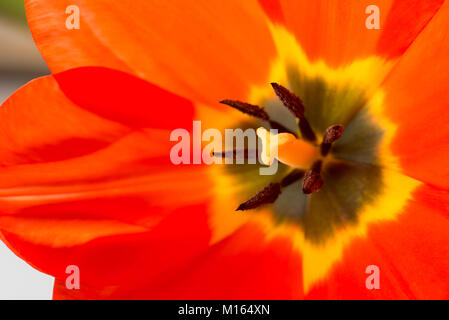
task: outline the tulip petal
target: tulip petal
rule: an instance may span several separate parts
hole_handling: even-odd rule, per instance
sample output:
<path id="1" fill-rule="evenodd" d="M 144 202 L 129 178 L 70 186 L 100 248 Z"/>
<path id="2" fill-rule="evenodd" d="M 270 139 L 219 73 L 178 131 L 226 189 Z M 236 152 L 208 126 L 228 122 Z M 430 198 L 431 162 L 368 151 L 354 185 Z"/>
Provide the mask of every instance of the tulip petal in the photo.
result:
<path id="1" fill-rule="evenodd" d="M 272 22 L 277 23 L 285 24 L 285 20 L 284 13 L 282 7 L 282 6 L 279 0 L 258 0 L 263 9 L 267 15 L 268 15 Z"/>
<path id="2" fill-rule="evenodd" d="M 99 150 L 126 133 L 127 129 L 120 125 L 106 120 L 80 109 L 61 92 L 55 79 L 49 75 L 32 81 L 13 94 L 0 108 L 0 166 L 7 166 L 21 164 L 63 160 L 74 157 L 81 156 Z"/>
<path id="3" fill-rule="evenodd" d="M 208 247 L 210 237 L 207 222 L 207 205 L 210 185 L 208 172 L 201 166 L 174 166 L 170 159 L 170 131 L 167 127 L 180 124 L 178 120 L 192 124 L 191 111 L 185 110 L 173 115 L 173 122 L 154 119 L 139 113 L 138 107 L 117 105 L 113 112 L 101 105 L 101 89 L 98 97 L 87 88 L 72 82 L 72 72 L 87 71 L 78 69 L 56 77 L 63 89 L 82 107 L 77 106 L 61 92 L 54 77 L 45 77 L 31 83 L 20 90 L 2 106 L 0 117 L 4 130 L 0 142 L 11 147 L 3 152 L 8 165 L 0 168 L 0 232 L 5 243 L 18 255 L 39 270 L 63 279 L 66 266 L 76 264 L 82 268 L 87 286 L 106 286 L 110 283 L 121 288 L 129 288 L 138 284 L 137 277 L 147 277 L 148 269 L 156 277 L 168 270 L 182 265 Z M 71 137 L 71 148 L 82 150 L 56 158 L 48 153 L 61 151 L 58 140 L 66 140 Z M 85 150 L 82 144 L 71 136 L 102 139 L 106 142 L 97 148 Z M 157 101 L 158 93 L 171 100 L 173 95 L 155 88 L 150 91 L 139 92 L 138 100 L 150 95 Z M 108 262 L 113 270 L 109 277 L 98 277 L 99 271 L 91 266 L 104 267 L 99 260 Z M 142 260 L 144 276 L 122 266 L 134 259 L 136 265 Z M 117 284 L 113 278 L 121 271 L 134 275 L 131 280 L 121 275 Z M 191 108 L 192 104 L 184 99 L 172 108 Z M 139 121 L 145 121 L 145 125 L 154 125 L 163 129 L 141 129 Z M 115 71 L 99 70 L 103 77 L 105 72 L 114 80 Z M 135 132 L 111 119 L 139 129 Z M 122 74 L 129 82 L 132 87 L 134 78 Z M 174 249 L 184 247 L 182 255 Z M 126 258 L 134 248 L 134 257 Z M 20 158 L 14 153 L 21 150 Z M 26 113 L 27 106 L 32 112 Z"/>
<path id="4" fill-rule="evenodd" d="M 447 231 L 449 227 L 449 192 L 427 185 L 423 185 L 413 193 L 413 197 L 395 221 L 379 223 L 370 227 L 366 238 L 355 241 L 346 249 L 341 262 L 335 267 L 331 273 L 323 282 L 312 289 L 307 297 L 311 299 L 321 298 L 342 299 L 449 299 L 449 240 L 447 236 Z M 370 265 L 375 265 L 379 267 L 380 273 L 380 289 L 369 290 L 366 286 L 365 282 L 368 276 L 365 269 Z"/>
<path id="5" fill-rule="evenodd" d="M 258 0 L 268 15 L 275 23 L 280 22 L 295 34 L 296 38 L 312 61 L 323 60 L 330 66 L 337 66 L 349 64 L 354 60 L 368 57 L 372 55 L 379 55 L 388 59 L 393 59 L 402 55 L 442 5 L 443 0 L 434 0 L 430 1 L 420 0 L 407 1 L 395 0 L 372 1 L 366 0 L 335 0 L 313 1 L 278 0 L 268 2 L 264 0 Z M 379 8 L 380 18 L 380 30 L 368 29 L 365 24 L 370 14 L 365 12 L 370 5 L 375 5 Z"/>
<path id="6" fill-rule="evenodd" d="M 64 272 L 68 265 L 80 266 L 84 285 L 105 289 L 112 287 L 119 291 L 134 289 L 140 282 L 158 279 L 163 274 L 181 267 L 208 248 L 210 239 L 208 223 L 208 204 L 210 183 L 207 169 L 200 167 L 173 166 L 166 155 L 171 145 L 166 141 L 169 131 L 157 134 L 155 129 L 131 134 L 101 150 L 86 156 L 57 162 L 16 166 L 0 170 L 1 179 L 0 194 L 0 230 L 8 246 L 18 255 L 39 270 L 64 280 Z"/>
<path id="7" fill-rule="evenodd" d="M 443 71 L 449 69 L 449 62 L 447 58 L 449 51 L 449 30 L 448 26 L 449 16 L 449 4 L 445 3 L 438 13 L 406 53 L 383 85 L 384 99 L 384 113 L 398 126 L 391 147 L 397 157 L 404 173 L 416 179 L 445 188 L 449 188 L 449 168 L 447 164 L 449 157 L 448 143 L 449 139 L 449 114 L 446 109 L 449 104 L 449 98 L 447 94 L 447 85 L 449 81 L 449 74 Z"/>
<path id="8" fill-rule="evenodd" d="M 136 77 L 120 71 L 101 67 L 83 67 L 70 70 L 54 75 L 61 89 L 68 98 L 80 107 L 107 119 L 112 120 L 133 128 L 147 127 L 157 129 L 191 128 L 194 110 L 193 104 L 189 101 L 173 94 Z"/>
<path id="9" fill-rule="evenodd" d="M 85 156 L 62 161 L 9 167 L 0 170 L 0 211 L 4 214 L 28 213 L 33 214 L 52 213 L 56 218 L 59 212 L 74 213 L 91 213 L 89 209 L 101 216 L 111 216 L 117 211 L 104 206 L 107 202 L 118 198 L 126 204 L 133 203 L 145 213 L 144 209 L 170 207 L 175 204 L 179 207 L 195 203 L 201 203 L 208 197 L 210 184 L 208 170 L 201 166 L 190 167 L 172 165 L 169 156 L 171 144 L 167 143 L 170 132 L 149 131 L 145 132 L 136 132 L 125 137 L 103 149 Z M 107 210 L 98 212 L 95 208 L 97 199 L 99 207 Z M 119 201 L 114 206 L 126 211 L 126 206 L 118 206 Z M 140 203 L 138 199 L 146 200 Z M 191 191 L 195 196 L 189 195 Z"/>
<path id="10" fill-rule="evenodd" d="M 289 299 L 302 297 L 301 280 L 301 261 L 300 256 L 292 251 L 291 241 L 278 239 L 268 240 L 264 239 L 263 232 L 254 226 L 246 225 L 225 240 L 212 246 L 209 250 L 192 261 L 187 267 L 168 277 L 164 277 L 155 282 L 141 282 L 141 287 L 135 290 L 124 292 L 100 290 L 89 287 L 76 293 L 72 293 L 64 288 L 63 284 L 56 282 L 55 287 L 55 297 L 63 299 L 70 298 L 84 299 L 88 298 L 131 299 Z"/>
<path id="11" fill-rule="evenodd" d="M 129 2 L 113 2 L 106 0 L 91 1 L 75 0 L 26 0 L 26 6 L 29 25 L 38 46 L 53 73 L 57 73 L 73 68 L 85 66 L 104 66 L 134 74 L 141 77 L 190 100 L 218 104 L 219 99 L 230 97 L 243 100 L 247 98 L 248 84 L 265 81 L 268 70 L 260 66 L 268 65 L 275 52 L 264 14 L 256 0 L 240 1 L 221 1 L 199 0 L 192 3 L 179 0 L 172 1 L 140 0 Z M 69 16 L 63 14 L 69 5 L 77 5 L 80 10 L 81 24 L 79 30 L 68 30 L 65 26 L 65 19 Z"/>
<path id="12" fill-rule="evenodd" d="M 103 293 L 94 297 L 102 298 L 112 294 L 119 295 L 135 289 L 143 283 L 156 282 L 161 279 L 170 278 L 184 268 L 202 252 L 207 249 L 210 236 L 207 226 L 207 217 L 204 205 L 197 205 L 176 210 L 148 232 L 118 234 L 97 238 L 83 244 L 75 244 L 71 246 L 56 247 L 34 242 L 17 234 L 2 230 L 7 245 L 13 248 L 16 253 L 37 269 L 54 276 L 60 281 L 64 281 L 69 276 L 65 273 L 67 266 L 76 265 L 80 271 L 80 282 L 81 288 L 94 288 Z"/>

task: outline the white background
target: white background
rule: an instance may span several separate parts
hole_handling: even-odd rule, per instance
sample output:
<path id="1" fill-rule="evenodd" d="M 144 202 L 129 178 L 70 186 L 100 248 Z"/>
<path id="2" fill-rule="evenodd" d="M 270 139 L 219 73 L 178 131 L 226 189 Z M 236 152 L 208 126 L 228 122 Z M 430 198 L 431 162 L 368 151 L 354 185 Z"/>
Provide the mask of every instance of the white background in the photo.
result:
<path id="1" fill-rule="evenodd" d="M 0 300 L 23 299 L 51 299 L 52 295 L 54 278 L 53 278 L 34 269 L 22 260 L 17 257 L 5 244 L 0 241 Z"/>

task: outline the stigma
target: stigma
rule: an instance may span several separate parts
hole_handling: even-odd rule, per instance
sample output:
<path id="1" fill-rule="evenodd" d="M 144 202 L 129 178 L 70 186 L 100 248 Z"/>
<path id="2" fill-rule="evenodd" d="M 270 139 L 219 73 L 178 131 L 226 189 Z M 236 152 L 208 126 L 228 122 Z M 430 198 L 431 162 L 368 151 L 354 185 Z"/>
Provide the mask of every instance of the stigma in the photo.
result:
<path id="1" fill-rule="evenodd" d="M 303 169 L 309 168 L 320 156 L 319 149 L 314 145 L 306 141 L 296 138 L 296 136 L 290 133 L 283 133 L 275 134 L 262 127 L 257 129 L 257 136 L 262 140 L 261 160 L 266 165 L 271 165 L 275 159 L 282 163 L 294 168 Z"/>

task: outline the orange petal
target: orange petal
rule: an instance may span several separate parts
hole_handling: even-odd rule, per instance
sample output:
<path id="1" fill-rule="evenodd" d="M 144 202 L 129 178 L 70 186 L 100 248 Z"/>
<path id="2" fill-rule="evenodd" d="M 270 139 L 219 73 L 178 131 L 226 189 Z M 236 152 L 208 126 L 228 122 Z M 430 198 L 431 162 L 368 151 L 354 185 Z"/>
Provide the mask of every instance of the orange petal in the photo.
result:
<path id="1" fill-rule="evenodd" d="M 68 247 L 86 243 L 94 239 L 111 235 L 129 234 L 147 231 L 144 227 L 127 224 L 122 222 L 104 219 L 94 219 L 91 217 L 84 217 L 85 219 L 76 219 L 65 216 L 62 220 L 60 215 L 53 218 L 48 218 L 34 215 L 26 217 L 15 215 L 13 216 L 0 216 L 0 229 L 7 230 L 7 233 L 11 233 L 19 236 L 25 240 L 39 245 L 43 245 L 55 247 Z"/>
<path id="2" fill-rule="evenodd" d="M 56 162 L 16 166 L 0 169 L 0 211 L 4 214 L 11 214 L 20 212 L 25 209 L 38 206 L 53 204 L 67 204 L 59 207 L 59 211 L 65 211 L 72 206 L 78 207 L 82 204 L 76 202 L 82 200 L 93 200 L 90 204 L 95 208 L 95 200 L 100 198 L 104 201 L 118 197 L 136 201 L 135 197 L 146 200 L 143 204 L 147 203 L 159 208 L 185 205 L 204 202 L 209 193 L 208 171 L 203 166 L 176 166 L 171 163 L 169 156 L 171 146 L 169 142 L 170 131 L 161 131 L 151 130 L 146 132 L 139 132 L 131 134 L 103 149 L 85 156 Z M 97 212 L 101 216 L 113 214 L 115 209 L 103 212 Z M 43 208 L 41 212 L 59 212 L 48 208 Z"/>
<path id="3" fill-rule="evenodd" d="M 106 120 L 80 109 L 62 93 L 53 77 L 47 76 L 30 82 L 10 97 L 0 108 L 0 165 L 9 165 L 62 160 L 87 154 L 95 151 L 104 147 L 128 131 L 125 127 Z"/>
<path id="4" fill-rule="evenodd" d="M 444 71 L 449 69 L 449 62 L 447 58 L 449 54 L 449 3 L 445 3 L 438 13 L 406 53 L 383 85 L 385 96 L 384 110 L 387 116 L 397 123 L 397 132 L 392 144 L 393 151 L 399 158 L 403 172 L 412 177 L 439 186 L 449 189 L 449 168 L 448 164 L 449 154 L 449 113 L 447 109 L 449 98 L 447 91 L 449 84 L 449 73 Z"/>
<path id="5" fill-rule="evenodd" d="M 356 59 L 365 58 L 371 55 L 379 54 L 387 58 L 393 58 L 401 55 L 413 41 L 436 12 L 443 2 L 442 0 L 429 1 L 419 0 L 408 1 L 394 0 L 383 0 L 374 2 L 369 0 L 344 0 L 306 1 L 280 0 L 286 26 L 293 32 L 310 59 L 314 61 L 322 59 L 330 66 L 346 65 Z M 380 12 L 380 30 L 367 29 L 365 23 L 369 15 L 365 13 L 366 8 L 373 4 L 378 5 Z M 278 13 L 274 14 L 271 7 L 267 15 L 279 17 Z"/>
<path id="6" fill-rule="evenodd" d="M 6 165 L 47 161 L 56 161 L 84 155 L 100 149 L 127 133 L 129 129 L 111 121 L 118 122 L 130 127 L 138 128 L 145 127 L 170 129 L 181 128 L 191 128 L 194 111 L 193 104 L 187 100 L 172 94 L 145 81 L 119 71 L 96 67 L 87 67 L 67 71 L 53 76 L 47 76 L 31 82 L 19 90 L 4 103 L 0 110 L 0 121 L 3 125 L 0 140 L 0 164 Z M 170 141 L 168 136 L 166 142 Z"/>
<path id="7" fill-rule="evenodd" d="M 235 99 L 247 99 L 249 84 L 265 82 L 268 71 L 267 66 L 275 52 L 264 14 L 256 0 L 240 1 L 220 1 L 200 0 L 190 3 L 180 0 L 169 1 L 141 0 L 124 3 L 116 3 L 106 0 L 100 0 L 93 2 L 77 0 L 26 0 L 26 6 L 29 25 L 37 44 L 54 74 L 72 68 L 84 66 L 104 66 L 132 73 L 155 83 L 160 86 L 191 100 L 218 104 L 219 100 L 228 97 Z M 66 30 L 64 10 L 70 5 L 78 5 L 81 13 L 81 23 L 80 30 Z"/>
<path id="8" fill-rule="evenodd" d="M 449 228 L 449 192 L 424 185 L 414 192 L 414 199 L 409 201 L 397 221 L 387 222 L 371 226 L 365 239 L 354 241 L 346 250 L 341 262 L 334 269 L 330 276 L 321 284 L 313 288 L 307 298 L 354 299 L 449 299 L 449 239 L 447 235 Z M 368 265 L 375 265 L 379 267 L 380 273 L 380 290 L 368 290 L 365 284 L 366 278 L 370 275 L 365 273 Z"/>
<path id="9" fill-rule="evenodd" d="M 73 70 L 56 76 L 64 91 L 84 108 L 97 113 L 101 118 L 78 107 L 61 93 L 54 77 L 46 77 L 33 82 L 15 94 L 0 110 L 0 118 L 3 130 L 0 140 L 7 148 L 3 152 L 8 165 L 0 169 L 0 231 L 4 240 L 14 252 L 41 271 L 62 278 L 67 265 L 77 264 L 85 270 L 89 270 L 91 263 L 98 268 L 83 273 L 88 285 L 96 282 L 103 261 L 108 261 L 117 268 L 100 286 L 111 282 L 119 287 L 136 286 L 138 277 L 148 279 L 147 274 L 151 273 L 156 277 L 162 272 L 178 266 L 208 246 L 210 233 L 207 224 L 208 174 L 202 167 L 173 166 L 170 161 L 170 130 L 142 129 L 131 134 L 126 127 L 103 118 L 115 120 L 130 126 L 153 125 L 160 127 L 169 127 L 182 121 L 191 124 L 191 118 L 185 116 L 186 109 L 174 114 L 171 121 L 139 113 L 140 104 L 123 105 L 119 102 L 142 102 L 157 98 L 173 99 L 172 95 L 151 86 L 145 82 L 136 88 L 152 89 L 134 92 L 135 96 L 127 100 L 114 93 L 115 100 L 102 106 L 101 94 L 106 95 L 105 90 L 91 91 L 80 83 L 86 74 L 73 83 L 71 75 L 81 70 Z M 118 79 L 115 71 L 106 70 L 112 81 L 125 78 L 129 83 L 117 82 L 131 90 L 136 90 L 134 77 L 120 74 Z M 107 143 L 95 149 L 85 150 L 79 139 L 73 139 L 80 136 L 89 139 L 101 139 Z M 170 110 L 165 106 L 156 115 L 165 116 L 179 108 L 193 107 L 190 102 L 177 98 L 181 103 L 175 103 Z M 62 152 L 60 141 L 70 139 L 70 148 L 82 150 L 55 158 L 51 153 Z M 119 277 L 119 285 L 112 280 L 121 271 L 131 274 L 134 278 Z M 137 275 L 132 269 L 142 260 L 144 274 Z M 85 82 L 96 87 L 94 75 Z M 136 249 L 134 260 L 125 258 Z M 174 248 L 183 248 L 181 254 Z M 119 251 L 124 256 L 117 259 Z"/>
<path id="10" fill-rule="evenodd" d="M 189 264 L 201 253 L 207 249 L 210 237 L 207 221 L 206 205 L 198 205 L 178 209 L 164 219 L 148 232 L 119 234 L 95 238 L 87 243 L 61 247 L 56 247 L 43 243 L 37 243 L 19 234 L 6 231 L 2 231 L 8 245 L 21 257 L 36 268 L 59 279 L 59 283 L 64 281 L 68 276 L 65 272 L 68 265 L 77 265 L 80 270 L 80 283 L 82 289 L 95 288 L 91 289 L 98 293 L 94 298 L 104 298 L 113 294 L 120 297 L 128 297 L 127 292 L 134 290 L 143 284 L 155 282 L 172 277 Z M 83 220 L 86 225 L 89 220 Z"/>
<path id="11" fill-rule="evenodd" d="M 6 167 L 0 170 L 0 231 L 9 247 L 24 260 L 45 273 L 64 279 L 66 266 L 74 264 L 81 268 L 82 282 L 88 287 L 124 291 L 133 290 L 143 281 L 154 281 L 164 274 L 181 267 L 209 246 L 210 234 L 208 223 L 208 204 L 210 184 L 207 171 L 200 166 L 173 166 L 168 157 L 170 131 L 147 130 L 133 133 L 101 150 L 81 157 L 55 162 Z"/>

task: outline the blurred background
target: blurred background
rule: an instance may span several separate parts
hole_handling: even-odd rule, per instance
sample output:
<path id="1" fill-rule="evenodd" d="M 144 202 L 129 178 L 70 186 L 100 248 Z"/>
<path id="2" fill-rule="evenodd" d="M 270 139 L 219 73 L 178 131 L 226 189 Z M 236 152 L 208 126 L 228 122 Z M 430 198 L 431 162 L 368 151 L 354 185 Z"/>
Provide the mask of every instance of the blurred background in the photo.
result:
<path id="1" fill-rule="evenodd" d="M 31 35 L 28 29 L 26 20 L 23 0 L 0 0 L 0 103 L 2 103 L 11 93 L 30 80 L 39 76 L 49 73 L 45 63 L 39 53 L 34 43 Z"/>
<path id="2" fill-rule="evenodd" d="M 27 26 L 23 0 L 0 0 L 0 105 L 15 91 L 32 79 L 49 73 L 45 63 L 37 50 Z M 52 295 L 53 278 L 43 274 L 37 271 L 16 256 L 0 240 L 0 299 L 50 299 Z"/>

